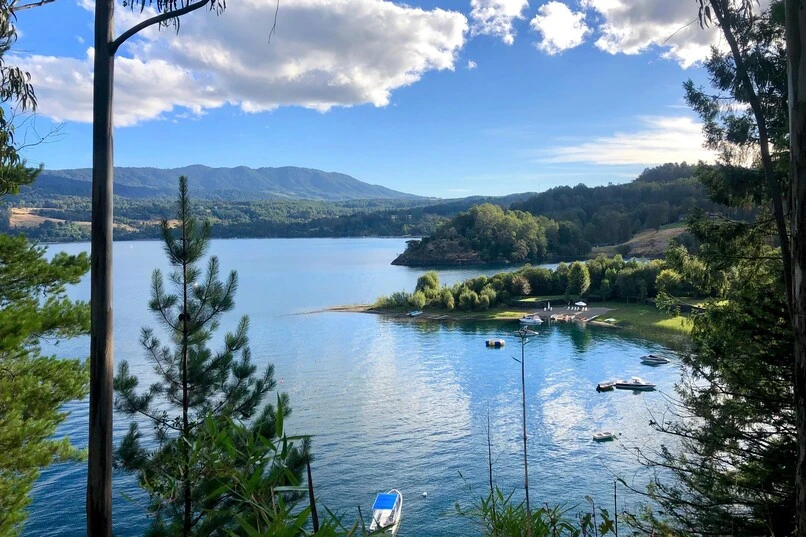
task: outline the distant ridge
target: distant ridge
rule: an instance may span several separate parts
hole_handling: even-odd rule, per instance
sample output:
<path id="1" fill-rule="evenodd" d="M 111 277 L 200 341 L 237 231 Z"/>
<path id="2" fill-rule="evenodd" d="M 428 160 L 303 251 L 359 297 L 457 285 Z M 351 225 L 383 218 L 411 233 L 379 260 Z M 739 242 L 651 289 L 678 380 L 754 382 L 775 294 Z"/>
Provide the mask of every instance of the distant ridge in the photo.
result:
<path id="1" fill-rule="evenodd" d="M 145 199 L 175 197 L 178 176 L 189 176 L 192 195 L 197 199 L 239 201 L 271 199 L 297 199 L 339 201 L 363 199 L 420 199 L 422 197 L 366 183 L 345 174 L 291 166 L 274 168 L 266 167 L 255 169 L 243 166 L 232 168 L 213 168 L 201 165 L 191 165 L 186 167 L 167 169 L 140 167 L 115 167 L 115 195 L 127 198 Z M 90 196 L 92 171 L 89 167 L 84 169 L 45 170 L 32 186 L 30 192 L 48 196 Z"/>

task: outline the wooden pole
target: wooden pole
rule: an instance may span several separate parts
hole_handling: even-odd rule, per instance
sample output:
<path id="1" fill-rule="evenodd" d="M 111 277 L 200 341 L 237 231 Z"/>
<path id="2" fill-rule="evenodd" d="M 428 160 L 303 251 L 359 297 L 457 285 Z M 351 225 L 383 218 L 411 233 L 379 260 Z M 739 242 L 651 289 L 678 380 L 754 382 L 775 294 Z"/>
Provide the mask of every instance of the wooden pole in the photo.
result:
<path id="1" fill-rule="evenodd" d="M 112 537 L 112 454 L 113 350 L 112 251 L 113 188 L 113 126 L 112 109 L 114 58 L 109 49 L 113 36 L 114 0 L 95 0 L 94 78 L 93 105 L 93 163 L 91 257 L 91 319 L 88 472 L 87 485 L 87 537 Z"/>

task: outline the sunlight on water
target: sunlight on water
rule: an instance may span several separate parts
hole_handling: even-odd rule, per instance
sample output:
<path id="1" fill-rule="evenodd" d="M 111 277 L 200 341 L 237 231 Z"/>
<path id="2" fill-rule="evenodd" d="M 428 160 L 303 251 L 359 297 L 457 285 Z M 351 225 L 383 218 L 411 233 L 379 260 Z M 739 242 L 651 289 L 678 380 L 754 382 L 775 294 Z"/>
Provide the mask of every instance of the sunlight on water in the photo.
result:
<path id="1" fill-rule="evenodd" d="M 449 515 L 456 501 L 466 504 L 485 489 L 487 465 L 486 426 L 489 415 L 497 481 L 505 491 L 522 487 L 520 380 L 520 345 L 511 334 L 516 325 L 476 324 L 435 325 L 363 314 L 333 313 L 298 314 L 334 305 L 373 302 L 379 295 L 413 287 L 421 271 L 388 264 L 405 246 L 403 239 L 214 240 L 212 253 L 219 255 L 223 271 L 239 270 L 240 284 L 235 311 L 223 319 L 222 330 L 233 328 L 242 314 L 250 315 L 253 359 L 261 368 L 273 362 L 278 389 L 289 393 L 293 412 L 288 424 L 291 433 L 314 434 L 314 480 L 321 503 L 354 518 L 359 504 L 366 515 L 376 493 L 395 486 L 406 496 L 400 537 L 427 535 L 456 536 L 474 534 L 467 520 Z M 526 349 L 527 426 L 529 434 L 530 479 L 536 503 L 580 502 L 587 493 L 603 503 L 612 501 L 612 481 L 617 475 L 640 488 L 650 474 L 636 462 L 634 447 L 658 445 L 648 423 L 650 413 L 663 407 L 662 393 L 595 392 L 596 382 L 638 374 L 658 383 L 659 391 L 671 394 L 677 375 L 675 367 L 646 368 L 637 361 L 640 355 L 663 350 L 653 343 L 625 337 L 614 330 L 544 325 Z M 167 269 L 159 242 L 115 244 L 115 360 L 128 360 L 145 387 L 155 378 L 137 340 L 142 326 L 157 326 L 147 308 L 152 269 Z M 84 534 L 85 465 L 67 464 L 49 468 L 38 482 L 25 536 L 71 536 Z M 145 498 L 132 477 L 119 472 L 114 479 L 115 532 L 118 537 L 140 536 L 146 524 Z M 81 446 L 87 443 L 87 402 L 68 404 L 71 415 L 59 431 Z M 45 349 L 62 356 L 87 356 L 88 337 Z M 440 271 L 442 283 L 452 283 L 483 272 L 472 269 Z M 622 433 L 617 442 L 595 444 L 590 435 L 604 428 Z M 490 337 L 506 338 L 505 349 L 487 349 L 483 342 Z M 88 299 L 88 280 L 71 291 L 76 297 Z M 115 421 L 115 439 L 119 439 L 129 426 L 122 418 Z M 50 247 L 75 253 L 89 246 L 72 244 Z M 640 500 L 623 492 L 625 506 Z"/>

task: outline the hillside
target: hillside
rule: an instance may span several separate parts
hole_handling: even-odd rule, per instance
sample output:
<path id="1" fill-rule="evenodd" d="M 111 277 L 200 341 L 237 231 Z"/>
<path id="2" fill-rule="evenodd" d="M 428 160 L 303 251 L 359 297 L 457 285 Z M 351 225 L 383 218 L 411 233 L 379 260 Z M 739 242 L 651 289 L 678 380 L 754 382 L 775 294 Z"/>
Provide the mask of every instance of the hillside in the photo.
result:
<path id="1" fill-rule="evenodd" d="M 178 176 L 184 175 L 190 178 L 194 195 L 197 199 L 240 201 L 280 199 L 297 199 L 338 201 L 362 199 L 395 199 L 404 200 L 419 199 L 421 197 L 362 182 L 345 174 L 306 168 L 288 167 L 254 169 L 242 166 L 233 168 L 212 168 L 200 164 L 171 169 L 115 167 L 115 194 L 120 197 L 134 199 L 174 198 Z M 68 196 L 90 197 L 91 189 L 91 168 L 62 170 L 45 170 L 30 189 L 25 189 L 22 194 L 23 198 L 51 199 L 55 197 Z"/>
<path id="2" fill-rule="evenodd" d="M 751 213 L 740 209 L 729 209 L 710 200 L 704 186 L 694 176 L 694 167 L 684 164 L 665 164 L 644 170 L 634 181 L 624 184 L 591 187 L 581 184 L 574 187 L 556 187 L 521 201 L 514 200 L 509 209 L 515 213 L 523 212 L 541 220 L 547 244 L 541 259 L 528 258 L 530 262 L 563 259 L 578 259 L 587 255 L 591 248 L 621 245 L 624 251 L 633 251 L 632 255 L 656 256 L 664 251 L 669 239 L 682 230 L 658 232 L 662 228 L 680 224 L 688 212 L 694 208 L 738 219 L 746 219 Z M 466 225 L 469 213 L 462 213 L 419 241 L 410 241 L 406 250 L 393 263 L 410 266 L 477 263 L 514 262 L 510 255 L 490 255 L 490 245 L 500 243 L 508 235 L 499 229 L 498 218 L 472 219 L 473 225 Z M 520 249 L 539 250 L 539 244 L 525 243 Z M 650 230 L 645 240 L 630 241 L 636 235 Z"/>

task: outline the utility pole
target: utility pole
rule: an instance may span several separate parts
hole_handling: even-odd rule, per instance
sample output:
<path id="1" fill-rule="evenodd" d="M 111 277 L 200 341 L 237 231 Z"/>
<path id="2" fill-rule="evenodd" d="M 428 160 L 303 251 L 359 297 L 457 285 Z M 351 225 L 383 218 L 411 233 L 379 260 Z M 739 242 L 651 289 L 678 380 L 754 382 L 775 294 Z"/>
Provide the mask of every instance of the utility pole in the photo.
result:
<path id="1" fill-rule="evenodd" d="M 527 526 L 527 537 L 532 537 L 532 516 L 530 504 L 528 473 L 527 440 L 526 409 L 525 376 L 525 347 L 531 337 L 538 334 L 527 327 L 523 327 L 514 333 L 520 339 L 522 355 L 519 361 L 521 366 L 522 407 L 522 427 L 523 447 L 524 481 L 526 510 L 528 519 Z"/>

